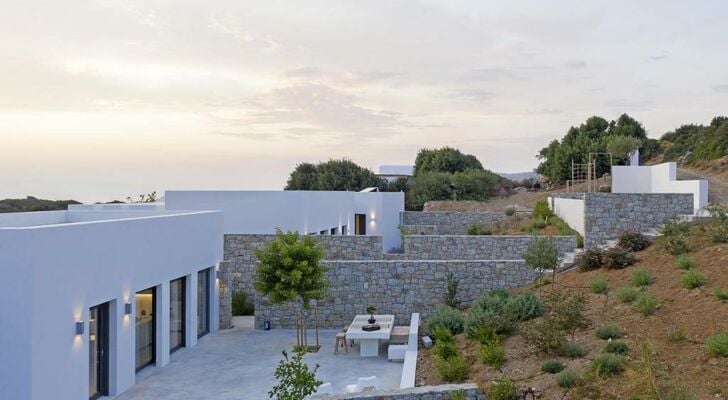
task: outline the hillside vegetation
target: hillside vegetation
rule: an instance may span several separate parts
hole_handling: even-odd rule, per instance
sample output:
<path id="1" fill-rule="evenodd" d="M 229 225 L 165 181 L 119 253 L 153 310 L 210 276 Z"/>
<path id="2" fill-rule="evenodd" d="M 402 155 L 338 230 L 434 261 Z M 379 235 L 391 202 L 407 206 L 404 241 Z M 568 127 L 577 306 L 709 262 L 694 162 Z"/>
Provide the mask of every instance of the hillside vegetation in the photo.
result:
<path id="1" fill-rule="evenodd" d="M 30 196 L 29 196 L 24 199 L 6 199 L 0 200 L 0 213 L 19 212 L 42 211 L 67 210 L 69 204 L 81 204 L 80 202 L 73 200 L 50 200 L 40 199 Z"/>
<path id="2" fill-rule="evenodd" d="M 533 388 L 545 399 L 711 399 L 728 397 L 728 247 L 728 217 L 693 225 L 680 223 L 668 224 L 662 236 L 651 243 L 639 234 L 628 232 L 622 236 L 618 250 L 586 253 L 577 268 L 557 275 L 555 280 L 539 287 L 535 284 L 509 291 L 486 294 L 470 309 L 455 313 L 438 310 L 437 316 L 426 321 L 426 331 L 435 337 L 435 347 L 421 351 L 418 366 L 418 385 L 466 381 L 475 382 L 487 389 L 491 400 L 513 399 L 526 388 Z M 446 332 L 436 326 L 453 327 Z"/>

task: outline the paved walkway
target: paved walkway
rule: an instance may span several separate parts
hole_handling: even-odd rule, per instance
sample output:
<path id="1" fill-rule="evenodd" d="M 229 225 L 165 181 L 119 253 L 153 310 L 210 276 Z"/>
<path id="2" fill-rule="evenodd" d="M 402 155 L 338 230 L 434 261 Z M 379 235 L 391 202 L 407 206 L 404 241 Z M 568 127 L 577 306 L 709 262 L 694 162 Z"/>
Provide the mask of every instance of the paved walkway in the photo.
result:
<path id="1" fill-rule="evenodd" d="M 273 374 L 284 349 L 290 350 L 295 343 L 295 330 L 277 330 L 265 331 L 240 328 L 235 328 L 204 336 L 196 347 L 175 352 L 170 363 L 162 368 L 143 371 L 138 377 L 139 383 L 116 398 L 120 400 L 215 400 L 268 399 L 267 393 L 276 383 Z M 307 354 L 304 359 L 310 366 L 321 365 L 316 377 L 325 382 L 331 382 L 336 393 L 343 392 L 346 384 L 356 383 L 357 378 L 374 375 L 378 377 L 383 389 L 399 388 L 402 364 L 386 361 L 386 347 L 380 348 L 380 357 L 360 358 L 358 354 L 358 345 L 350 349 L 348 354 L 341 349 L 338 355 L 333 355 L 333 345 L 336 331 L 325 330 L 320 333 L 322 348 L 318 353 Z M 309 334 L 309 343 L 315 342 L 312 330 Z"/>

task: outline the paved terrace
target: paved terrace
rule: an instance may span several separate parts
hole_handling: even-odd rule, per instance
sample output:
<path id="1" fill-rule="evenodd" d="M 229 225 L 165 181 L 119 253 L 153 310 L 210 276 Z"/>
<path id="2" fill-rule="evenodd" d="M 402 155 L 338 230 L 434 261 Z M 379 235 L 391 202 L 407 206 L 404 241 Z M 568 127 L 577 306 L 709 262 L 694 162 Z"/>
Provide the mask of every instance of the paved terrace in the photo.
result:
<path id="1" fill-rule="evenodd" d="M 273 374 L 284 349 L 290 350 L 295 343 L 296 337 L 295 330 L 280 330 L 263 331 L 237 327 L 208 335 L 200 339 L 196 347 L 175 352 L 170 363 L 162 368 L 150 367 L 137 376 L 138 384 L 119 396 L 117 400 L 197 400 L 268 399 L 267 393 L 276 383 Z M 310 366 L 321 365 L 316 377 L 325 382 L 331 382 L 336 393 L 342 393 L 347 384 L 356 383 L 358 377 L 377 375 L 384 390 L 399 388 L 402 364 L 386 361 L 386 346 L 380 347 L 380 357 L 360 358 L 358 344 L 345 353 L 341 347 L 338 355 L 332 354 L 336 330 L 321 330 L 320 335 L 321 351 L 308 354 L 303 358 Z M 309 331 L 309 343 L 315 343 L 315 336 Z"/>

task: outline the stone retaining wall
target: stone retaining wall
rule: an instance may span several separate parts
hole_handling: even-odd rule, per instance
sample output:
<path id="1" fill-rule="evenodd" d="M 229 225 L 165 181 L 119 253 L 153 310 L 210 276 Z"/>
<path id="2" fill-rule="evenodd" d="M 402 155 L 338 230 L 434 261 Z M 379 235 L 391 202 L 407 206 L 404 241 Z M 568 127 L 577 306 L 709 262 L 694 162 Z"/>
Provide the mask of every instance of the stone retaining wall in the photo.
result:
<path id="1" fill-rule="evenodd" d="M 411 313 L 419 312 L 424 320 L 442 303 L 445 294 L 447 273 L 451 271 L 459 282 L 459 297 L 464 304 L 469 304 L 483 293 L 501 287 L 514 287 L 532 282 L 537 276 L 534 270 L 528 267 L 523 260 L 500 261 L 453 260 L 449 261 L 403 260 L 375 260 L 371 261 L 324 261 L 329 268 L 327 273 L 330 284 L 328 299 L 319 302 L 317 307 L 319 326 L 326 328 L 340 328 L 350 323 L 354 315 L 364 313 L 367 306 L 372 305 L 378 308 L 378 312 L 384 314 L 395 314 L 397 324 L 407 324 Z M 261 327 L 264 320 L 270 320 L 273 328 L 294 328 L 297 307 L 292 304 L 273 305 L 264 296 L 257 296 L 255 305 L 256 311 L 256 327 Z M 308 318 L 314 319 L 313 310 L 308 313 Z"/>
<path id="2" fill-rule="evenodd" d="M 585 233 L 584 242 L 585 248 L 602 245 L 609 240 L 616 239 L 624 230 L 631 229 L 642 232 L 659 227 L 667 220 L 677 216 L 693 214 L 693 194 L 633 193 L 584 193 L 584 211 Z"/>
<path id="3" fill-rule="evenodd" d="M 255 297 L 255 292 L 252 286 L 252 278 L 257 261 L 255 250 L 264 248 L 264 246 L 276 238 L 274 234 L 226 234 L 224 241 L 224 259 L 228 262 L 231 274 L 233 292 L 244 291 L 251 297 Z M 315 237 L 323 247 L 325 252 L 325 258 L 330 259 L 355 260 L 362 260 L 382 259 L 383 253 L 382 236 L 337 236 L 317 235 Z"/>
<path id="4" fill-rule="evenodd" d="M 467 235 L 439 236 L 414 235 L 404 237 L 404 259 L 441 260 L 463 259 L 472 260 L 514 260 L 521 259 L 529 243 L 533 240 L 533 236 L 494 236 L 485 235 L 481 236 Z M 560 255 L 569 252 L 573 252 L 577 247 L 577 240 L 575 236 L 551 236 Z"/>
<path id="5" fill-rule="evenodd" d="M 400 228 L 402 235 L 435 235 L 439 234 L 438 230 L 436 225 L 401 225 Z"/>
<path id="6" fill-rule="evenodd" d="M 401 220 L 401 225 L 414 225 L 418 226 L 425 225 L 435 226 L 435 233 L 441 235 L 462 235 L 467 234 L 468 227 L 473 224 L 490 225 L 507 218 L 504 212 L 420 212 L 406 211 L 402 213 Z"/>
<path id="7" fill-rule="evenodd" d="M 485 400 L 487 397 L 483 391 L 474 384 L 447 384 L 449 385 L 426 386 L 388 391 L 380 391 L 364 393 L 341 394 L 329 395 L 321 395 L 313 396 L 312 399 L 331 400 L 436 400 L 449 400 L 456 392 L 462 392 L 465 400 Z"/>

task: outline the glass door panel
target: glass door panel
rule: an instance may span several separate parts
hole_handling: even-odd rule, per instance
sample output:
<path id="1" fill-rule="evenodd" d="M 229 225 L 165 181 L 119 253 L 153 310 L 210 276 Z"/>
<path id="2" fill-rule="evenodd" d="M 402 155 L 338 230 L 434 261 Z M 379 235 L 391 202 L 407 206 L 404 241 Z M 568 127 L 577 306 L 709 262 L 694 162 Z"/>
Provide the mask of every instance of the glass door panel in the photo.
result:
<path id="1" fill-rule="evenodd" d="M 155 362 L 156 354 L 156 288 L 151 288 L 136 293 L 136 313 L 135 317 L 136 331 L 136 370 L 138 371 L 147 366 Z"/>

